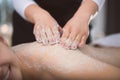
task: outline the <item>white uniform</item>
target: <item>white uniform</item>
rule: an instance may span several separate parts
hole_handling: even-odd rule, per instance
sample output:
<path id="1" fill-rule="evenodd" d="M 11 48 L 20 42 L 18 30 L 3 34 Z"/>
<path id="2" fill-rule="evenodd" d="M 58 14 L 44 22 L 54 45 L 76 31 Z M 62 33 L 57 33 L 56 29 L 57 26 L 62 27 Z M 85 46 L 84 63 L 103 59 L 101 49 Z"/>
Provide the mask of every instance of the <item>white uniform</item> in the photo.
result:
<path id="1" fill-rule="evenodd" d="M 32 4 L 36 4 L 35 1 L 31 0 L 13 0 L 14 7 L 17 12 L 25 19 L 26 19 L 24 12 L 27 7 Z M 100 11 L 100 9 L 101 9 L 105 1 L 106 0 L 93 0 L 98 6 Z"/>

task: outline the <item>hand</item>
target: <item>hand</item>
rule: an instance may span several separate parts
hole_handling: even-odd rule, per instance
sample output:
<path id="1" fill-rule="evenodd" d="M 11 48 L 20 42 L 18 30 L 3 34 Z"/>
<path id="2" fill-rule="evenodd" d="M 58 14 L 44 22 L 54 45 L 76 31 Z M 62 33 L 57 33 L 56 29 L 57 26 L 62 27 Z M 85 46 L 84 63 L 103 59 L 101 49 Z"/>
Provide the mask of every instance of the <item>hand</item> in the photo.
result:
<path id="1" fill-rule="evenodd" d="M 72 17 L 74 18 L 70 19 L 64 27 L 63 29 L 63 33 L 60 44 L 65 48 L 68 49 L 76 49 L 77 47 L 81 47 L 85 44 L 88 37 L 89 33 L 88 21 L 84 19 L 81 18 L 81 19 L 77 17 Z"/>
<path id="2" fill-rule="evenodd" d="M 34 34 L 37 41 L 44 44 L 45 45 L 49 44 L 53 44 L 58 43 L 60 39 L 60 35 L 59 30 L 58 31 L 59 26 L 55 19 L 47 12 L 43 12 L 39 13 L 38 15 L 36 15 L 35 19 Z"/>

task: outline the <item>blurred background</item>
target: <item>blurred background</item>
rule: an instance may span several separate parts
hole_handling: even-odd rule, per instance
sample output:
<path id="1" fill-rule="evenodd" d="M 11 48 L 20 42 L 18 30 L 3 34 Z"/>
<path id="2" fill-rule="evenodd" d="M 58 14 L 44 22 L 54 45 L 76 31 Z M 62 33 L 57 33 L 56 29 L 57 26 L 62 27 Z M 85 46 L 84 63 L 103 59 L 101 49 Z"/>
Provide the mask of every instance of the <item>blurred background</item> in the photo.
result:
<path id="1" fill-rule="evenodd" d="M 91 21 L 91 25 L 93 26 L 91 33 L 92 41 L 93 42 L 100 38 L 105 37 L 107 35 L 109 35 L 115 33 L 119 33 L 120 31 L 120 7 L 119 3 L 120 5 L 120 0 L 106 0 L 106 2 L 103 7 L 99 12 L 97 16 Z M 12 21 L 13 13 L 14 9 L 12 4 L 12 0 L 0 0 L 0 36 L 3 36 L 10 46 L 11 44 L 12 46 L 12 34 L 14 30 L 13 27 Z"/>
<path id="2" fill-rule="evenodd" d="M 0 36 L 3 36 L 5 40 L 6 40 L 9 45 L 13 44 L 12 43 L 12 40 L 11 39 L 13 31 L 12 18 L 12 14 L 14 9 L 13 8 L 12 4 L 12 0 L 0 0 Z"/>

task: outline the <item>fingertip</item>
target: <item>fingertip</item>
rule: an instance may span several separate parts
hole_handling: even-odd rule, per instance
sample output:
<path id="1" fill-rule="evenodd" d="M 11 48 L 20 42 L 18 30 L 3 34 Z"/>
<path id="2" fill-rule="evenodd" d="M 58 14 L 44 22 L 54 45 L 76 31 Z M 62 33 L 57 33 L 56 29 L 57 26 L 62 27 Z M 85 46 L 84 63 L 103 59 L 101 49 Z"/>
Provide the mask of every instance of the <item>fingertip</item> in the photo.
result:
<path id="1" fill-rule="evenodd" d="M 70 48 L 73 50 L 77 49 L 77 43 L 74 42 L 71 46 Z"/>
<path id="2" fill-rule="evenodd" d="M 60 42 L 60 33 L 59 33 L 55 35 L 55 42 L 56 44 Z"/>
<path id="3" fill-rule="evenodd" d="M 82 47 L 86 42 L 85 38 L 84 37 L 81 39 L 80 46 Z"/>
<path id="4" fill-rule="evenodd" d="M 36 38 L 36 41 L 39 43 L 43 42 L 38 38 Z"/>
<path id="5" fill-rule="evenodd" d="M 52 43 L 57 44 L 60 42 L 60 33 L 58 29 L 59 25 L 57 23 L 54 27 L 53 25 L 52 31 L 53 35 L 54 39 L 53 37 L 54 42 Z"/>
<path id="6" fill-rule="evenodd" d="M 60 33 L 60 37 L 61 37 L 63 33 L 63 29 L 60 27 L 59 26 L 58 30 Z"/>
<path id="7" fill-rule="evenodd" d="M 63 34 L 61 38 L 61 41 L 59 42 L 61 42 L 63 47 L 67 49 L 69 49 L 69 46 L 67 44 L 67 40 L 69 35 L 69 31 L 67 29 L 65 33 L 65 29 L 63 29 Z"/>
<path id="8" fill-rule="evenodd" d="M 77 46 L 71 46 L 72 51 L 73 50 L 77 49 Z"/>
<path id="9" fill-rule="evenodd" d="M 79 47 L 83 47 L 86 43 L 87 37 L 85 36 L 83 36 L 79 45 Z"/>
<path id="10" fill-rule="evenodd" d="M 79 45 L 79 49 L 80 48 L 84 47 L 85 43 L 80 43 Z"/>

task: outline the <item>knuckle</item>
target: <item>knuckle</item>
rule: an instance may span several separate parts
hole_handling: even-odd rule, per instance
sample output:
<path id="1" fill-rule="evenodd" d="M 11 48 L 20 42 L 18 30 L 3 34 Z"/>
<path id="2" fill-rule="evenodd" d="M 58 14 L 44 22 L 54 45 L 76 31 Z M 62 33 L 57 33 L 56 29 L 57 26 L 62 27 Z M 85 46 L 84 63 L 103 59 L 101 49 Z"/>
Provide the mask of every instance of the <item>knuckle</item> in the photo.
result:
<path id="1" fill-rule="evenodd" d="M 65 29 L 63 29 L 63 34 L 65 35 L 69 34 L 69 30 Z"/>
<path id="2" fill-rule="evenodd" d="M 69 27 L 71 26 L 67 25 L 62 29 L 69 30 L 71 28 Z"/>
<path id="3" fill-rule="evenodd" d="M 84 34 L 85 35 L 87 35 L 85 36 L 89 35 L 89 31 L 86 31 L 85 29 Z"/>
<path id="4" fill-rule="evenodd" d="M 80 42 L 80 39 L 82 38 L 77 38 L 76 41 L 79 42 Z"/>

